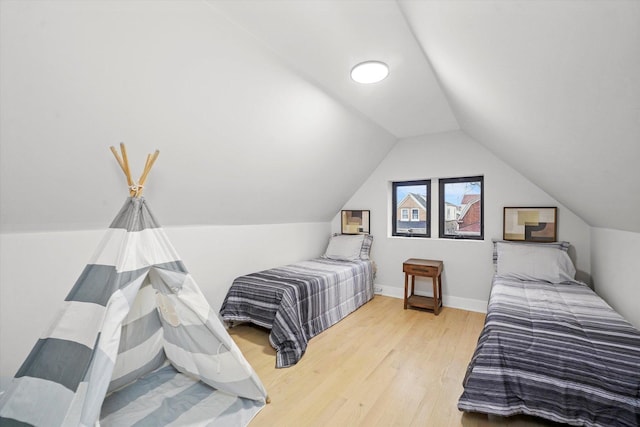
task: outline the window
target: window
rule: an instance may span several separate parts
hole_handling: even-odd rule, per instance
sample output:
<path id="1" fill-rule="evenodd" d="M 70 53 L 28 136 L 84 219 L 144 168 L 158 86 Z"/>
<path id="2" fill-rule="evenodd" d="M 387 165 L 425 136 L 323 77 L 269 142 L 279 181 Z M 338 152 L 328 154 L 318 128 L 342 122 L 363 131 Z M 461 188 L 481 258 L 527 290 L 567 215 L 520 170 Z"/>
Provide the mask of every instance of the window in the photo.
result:
<path id="1" fill-rule="evenodd" d="M 483 176 L 477 176 L 471 177 L 439 179 L 439 238 L 472 239 L 483 240 L 484 203 L 483 196 Z"/>
<path id="2" fill-rule="evenodd" d="M 430 184 L 430 180 L 420 180 L 414 181 L 392 182 L 392 235 L 396 236 L 417 237 L 430 237 L 430 207 L 431 203 Z"/>

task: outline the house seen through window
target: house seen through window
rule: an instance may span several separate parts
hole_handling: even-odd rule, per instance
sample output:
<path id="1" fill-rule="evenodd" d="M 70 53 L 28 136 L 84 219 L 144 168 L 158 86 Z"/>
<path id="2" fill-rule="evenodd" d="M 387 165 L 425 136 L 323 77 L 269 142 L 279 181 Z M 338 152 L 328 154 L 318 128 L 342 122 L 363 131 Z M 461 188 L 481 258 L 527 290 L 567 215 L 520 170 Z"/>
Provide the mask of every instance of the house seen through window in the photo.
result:
<path id="1" fill-rule="evenodd" d="M 430 237 L 430 229 L 431 225 L 430 214 L 431 195 L 430 192 L 430 180 L 420 180 L 418 181 L 405 181 L 392 183 L 392 235 L 396 236 L 419 237 Z"/>
<path id="2" fill-rule="evenodd" d="M 483 177 L 479 176 L 472 177 L 439 179 L 439 238 L 474 239 L 483 240 L 483 222 L 484 218 L 483 197 Z"/>

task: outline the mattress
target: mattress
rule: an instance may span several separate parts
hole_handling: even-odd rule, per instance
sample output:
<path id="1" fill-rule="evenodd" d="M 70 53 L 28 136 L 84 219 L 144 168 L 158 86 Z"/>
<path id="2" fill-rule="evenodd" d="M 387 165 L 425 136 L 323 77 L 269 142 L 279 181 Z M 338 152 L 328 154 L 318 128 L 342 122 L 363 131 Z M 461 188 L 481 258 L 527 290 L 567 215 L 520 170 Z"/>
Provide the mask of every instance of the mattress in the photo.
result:
<path id="1" fill-rule="evenodd" d="M 458 402 L 459 410 L 507 416 L 518 414 L 526 414 L 572 425 L 597 426 L 640 426 L 640 332 L 619 315 L 588 287 L 581 283 L 572 281 L 556 284 L 499 277 L 494 278 L 485 324 L 463 382 L 464 390 Z"/>

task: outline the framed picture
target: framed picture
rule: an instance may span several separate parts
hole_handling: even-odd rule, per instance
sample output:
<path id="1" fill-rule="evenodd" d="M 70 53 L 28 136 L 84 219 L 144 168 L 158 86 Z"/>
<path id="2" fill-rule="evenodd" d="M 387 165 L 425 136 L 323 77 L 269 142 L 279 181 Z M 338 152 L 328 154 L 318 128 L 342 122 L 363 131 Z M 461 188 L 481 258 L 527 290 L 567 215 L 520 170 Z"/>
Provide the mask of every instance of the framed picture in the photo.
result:
<path id="1" fill-rule="evenodd" d="M 370 230 L 370 210 L 341 210 L 341 234 L 369 234 Z"/>
<path id="2" fill-rule="evenodd" d="M 557 207 L 504 207 L 504 217 L 503 240 L 541 242 L 555 242 L 557 238 Z"/>

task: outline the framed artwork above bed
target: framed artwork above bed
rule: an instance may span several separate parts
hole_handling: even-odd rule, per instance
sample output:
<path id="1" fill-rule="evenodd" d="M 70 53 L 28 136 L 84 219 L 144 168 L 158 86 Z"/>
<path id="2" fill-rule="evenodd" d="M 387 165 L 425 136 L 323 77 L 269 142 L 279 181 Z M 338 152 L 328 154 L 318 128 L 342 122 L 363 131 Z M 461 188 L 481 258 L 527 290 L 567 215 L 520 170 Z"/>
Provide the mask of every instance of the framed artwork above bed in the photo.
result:
<path id="1" fill-rule="evenodd" d="M 503 232 L 503 239 L 517 241 L 544 242 L 555 242 L 557 238 L 557 207 L 504 207 Z"/>
<path id="2" fill-rule="evenodd" d="M 341 210 L 341 234 L 370 234 L 370 210 Z"/>

